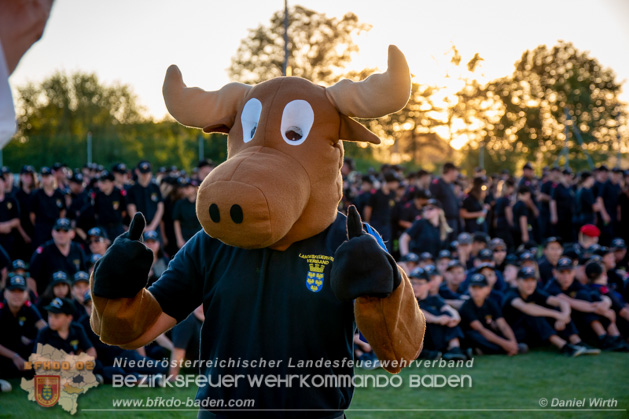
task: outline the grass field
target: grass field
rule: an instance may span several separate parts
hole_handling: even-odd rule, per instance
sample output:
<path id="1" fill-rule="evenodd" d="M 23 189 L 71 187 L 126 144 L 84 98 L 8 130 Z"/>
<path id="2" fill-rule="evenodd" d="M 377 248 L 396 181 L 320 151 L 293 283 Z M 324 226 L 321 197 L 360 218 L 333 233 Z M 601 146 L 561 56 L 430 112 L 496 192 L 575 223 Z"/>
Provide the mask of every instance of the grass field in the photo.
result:
<path id="1" fill-rule="evenodd" d="M 369 387 L 357 388 L 350 409 L 346 412 L 348 418 L 444 418 L 491 417 L 500 418 L 508 416 L 527 417 L 556 417 L 560 418 L 583 417 L 629 417 L 629 354 L 605 353 L 599 356 L 583 356 L 575 359 L 564 357 L 550 350 L 539 350 L 512 358 L 504 356 L 488 356 L 475 358 L 472 368 L 408 367 L 401 373 L 400 387 Z M 193 397 L 197 388 L 113 388 L 109 385 L 102 385 L 89 391 L 78 399 L 79 410 L 75 417 L 106 417 L 122 415 L 142 418 L 157 417 L 161 419 L 185 417 L 196 418 L 196 411 L 171 411 L 95 411 L 89 409 L 112 409 L 112 400 L 119 398 L 142 398 L 159 396 L 184 400 L 188 397 Z M 47 409 L 27 400 L 26 392 L 19 388 L 19 380 L 12 380 L 13 392 L 0 394 L 0 417 L 33 418 L 67 418 L 71 416 L 58 406 Z M 553 398 L 564 400 L 584 399 L 587 408 L 591 398 L 616 399 L 616 405 L 611 408 L 623 411 L 589 411 L 576 408 L 572 412 L 549 407 L 542 411 L 531 411 L 527 409 L 540 409 L 540 398 L 546 398 L 551 404 Z M 410 387 L 412 376 L 419 375 L 468 375 L 470 379 L 464 379 L 467 388 L 438 388 Z M 373 371 L 356 370 L 359 374 L 391 377 L 381 369 Z M 484 411 L 480 409 L 522 409 L 514 412 Z M 433 409 L 454 409 L 447 412 Z M 424 383 L 429 384 L 428 377 L 424 377 Z"/>

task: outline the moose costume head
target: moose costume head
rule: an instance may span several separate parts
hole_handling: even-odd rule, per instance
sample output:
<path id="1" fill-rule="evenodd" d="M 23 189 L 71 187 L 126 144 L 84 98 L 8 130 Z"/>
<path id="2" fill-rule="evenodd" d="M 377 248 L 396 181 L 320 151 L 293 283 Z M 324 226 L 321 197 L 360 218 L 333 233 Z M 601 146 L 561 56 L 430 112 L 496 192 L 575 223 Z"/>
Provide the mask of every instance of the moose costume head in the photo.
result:
<path id="1" fill-rule="evenodd" d="M 409 69 L 403 54 L 394 46 L 389 46 L 388 71 L 359 82 L 345 80 L 326 88 L 297 77 L 278 77 L 253 87 L 233 82 L 214 92 L 186 87 L 176 65 L 167 70 L 163 91 L 168 111 L 183 125 L 201 128 L 206 132 L 228 133 L 228 159 L 209 174 L 198 191 L 197 215 L 205 231 L 211 236 L 229 245 L 244 248 L 271 248 L 284 250 L 293 243 L 318 234 L 330 225 L 337 217 L 337 207 L 342 195 L 342 179 L 340 171 L 343 161 L 343 146 L 341 140 L 380 143 L 379 138 L 350 117 L 371 118 L 386 115 L 404 107 L 409 97 L 411 83 Z"/>

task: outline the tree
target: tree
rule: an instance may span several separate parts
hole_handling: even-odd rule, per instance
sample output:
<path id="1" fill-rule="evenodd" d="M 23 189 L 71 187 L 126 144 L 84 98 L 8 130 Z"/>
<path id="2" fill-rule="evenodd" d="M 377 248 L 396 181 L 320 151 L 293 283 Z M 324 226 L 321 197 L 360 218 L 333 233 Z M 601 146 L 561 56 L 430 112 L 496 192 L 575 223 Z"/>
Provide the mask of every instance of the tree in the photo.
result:
<path id="1" fill-rule="evenodd" d="M 288 32 L 289 64 L 292 70 L 292 75 L 305 78 L 315 83 L 332 84 L 340 78 L 346 65 L 350 62 L 352 53 L 358 52 L 358 48 L 353 40 L 353 36 L 369 30 L 372 26 L 359 22 L 356 14 L 348 13 L 341 18 L 329 17 L 324 14 L 299 6 L 295 6 L 290 9 L 290 23 Z M 284 56 L 284 11 L 278 11 L 272 17 L 269 25 L 261 25 L 249 31 L 249 35 L 242 40 L 228 70 L 229 75 L 233 80 L 249 84 L 254 84 L 282 75 Z"/>
<path id="2" fill-rule="evenodd" d="M 626 122 L 626 114 L 621 109 L 618 97 L 621 88 L 613 71 L 604 67 L 587 53 L 577 50 L 571 43 L 561 42 L 550 49 L 543 44 L 532 51 L 525 51 L 515 66 L 515 71 L 511 76 L 496 80 L 477 90 L 477 108 L 485 104 L 485 114 L 491 114 L 483 128 L 486 132 L 487 152 L 504 162 L 513 161 L 513 154 L 520 155 L 524 159 L 550 165 L 556 162 L 559 154 L 565 145 L 565 125 L 573 125 L 583 140 L 582 146 L 575 137 L 574 131 L 569 135 L 568 142 L 570 162 L 576 170 L 585 167 L 585 149 L 597 162 L 606 160 L 616 146 L 618 127 Z"/>

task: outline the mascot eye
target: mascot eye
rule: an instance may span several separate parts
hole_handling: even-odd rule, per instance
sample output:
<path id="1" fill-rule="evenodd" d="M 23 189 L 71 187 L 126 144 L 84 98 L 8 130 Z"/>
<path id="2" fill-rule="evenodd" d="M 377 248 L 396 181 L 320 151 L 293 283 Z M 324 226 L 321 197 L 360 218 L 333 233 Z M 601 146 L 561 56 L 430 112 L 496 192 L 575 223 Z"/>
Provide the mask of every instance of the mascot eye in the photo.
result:
<path id="1" fill-rule="evenodd" d="M 302 144 L 306 140 L 314 122 L 314 113 L 312 107 L 307 101 L 301 100 L 294 100 L 286 105 L 283 112 L 281 124 L 281 135 L 286 143 L 294 146 Z"/>
<path id="2" fill-rule="evenodd" d="M 247 102 L 243 108 L 241 116 L 241 120 L 243 131 L 243 141 L 246 143 L 252 140 L 256 132 L 261 113 L 262 108 L 262 104 L 258 99 L 252 98 Z"/>

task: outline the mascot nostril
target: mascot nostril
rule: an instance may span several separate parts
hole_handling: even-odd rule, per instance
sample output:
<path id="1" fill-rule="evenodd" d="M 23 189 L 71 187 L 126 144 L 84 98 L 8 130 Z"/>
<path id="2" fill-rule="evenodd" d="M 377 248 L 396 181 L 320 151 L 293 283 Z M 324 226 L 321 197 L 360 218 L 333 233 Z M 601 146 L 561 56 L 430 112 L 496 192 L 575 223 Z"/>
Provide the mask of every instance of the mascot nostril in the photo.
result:
<path id="1" fill-rule="evenodd" d="M 218 223 L 220 222 L 220 211 L 217 205 L 213 203 L 213 204 L 210 205 L 209 210 L 210 217 L 213 222 Z"/>
<path id="2" fill-rule="evenodd" d="M 230 215 L 232 219 L 232 221 L 236 224 L 240 224 L 242 223 L 244 218 L 243 211 L 240 205 L 235 204 L 231 207 L 230 211 Z"/>
<path id="3" fill-rule="evenodd" d="M 387 371 L 395 374 L 420 355 L 426 323 L 408 278 L 385 249 L 379 235 L 360 219 L 358 211 L 350 209 L 348 217 L 337 211 L 342 192 L 343 141 L 381 143 L 377 136 L 352 118 L 377 118 L 404 108 L 411 91 L 410 71 L 403 54 L 391 45 L 387 70 L 357 83 L 346 79 L 326 88 L 297 77 L 280 77 L 252 86 L 233 82 L 214 92 L 186 87 L 178 67 L 169 67 L 163 89 L 167 110 L 180 123 L 210 132 L 228 133 L 228 159 L 206 176 L 198 191 L 195 211 L 204 230 L 196 234 L 177 252 L 160 278 L 146 289 L 153 253 L 137 240 L 145 222 L 139 213 L 126 234 L 115 240 L 93 273 L 91 326 L 103 342 L 132 349 L 144 346 L 202 307 L 204 315 L 199 348 L 202 375 L 196 401 L 212 410 L 214 400 L 247 400 L 266 417 L 294 417 L 293 411 L 306 411 L 312 419 L 344 417 L 353 395 L 353 347 L 355 327 L 360 330 Z M 199 417 L 231 417 L 249 413 L 217 409 L 216 416 L 200 410 Z M 321 377 L 329 388 L 322 388 L 309 378 Z M 224 385 L 208 385 L 229 377 L 237 379 Z M 299 385 L 289 384 L 299 376 Z"/>

